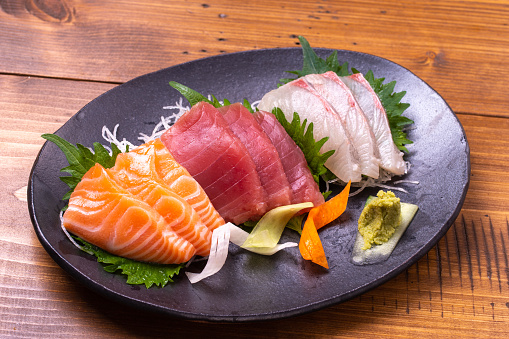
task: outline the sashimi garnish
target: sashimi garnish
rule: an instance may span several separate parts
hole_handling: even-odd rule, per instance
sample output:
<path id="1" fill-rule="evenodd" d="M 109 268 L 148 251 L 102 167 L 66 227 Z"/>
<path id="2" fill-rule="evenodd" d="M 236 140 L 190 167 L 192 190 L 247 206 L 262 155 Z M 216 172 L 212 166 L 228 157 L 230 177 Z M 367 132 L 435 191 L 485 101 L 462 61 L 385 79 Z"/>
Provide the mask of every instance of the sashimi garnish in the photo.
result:
<path id="1" fill-rule="evenodd" d="M 184 264 L 174 265 L 167 265 L 141 262 L 114 255 L 107 252 L 98 247 L 91 244 L 78 237 L 74 237 L 75 241 L 80 243 L 79 248 L 85 252 L 96 257 L 98 262 L 104 264 L 103 269 L 110 273 L 119 272 L 127 277 L 127 284 L 137 285 L 144 284 L 148 290 L 152 285 L 163 287 L 170 282 L 174 282 L 173 277 L 178 275 Z"/>
<path id="2" fill-rule="evenodd" d="M 251 246 L 243 247 L 250 235 L 250 234 L 232 223 L 229 222 L 214 230 L 212 237 L 212 244 L 210 256 L 207 258 L 207 262 L 201 273 L 188 272 L 184 272 L 192 284 L 196 283 L 220 271 L 226 261 L 230 242 L 251 252 L 262 255 L 272 255 L 286 248 L 295 247 L 299 245 L 294 242 L 279 243 L 275 244 L 272 243 L 268 246 L 261 247 L 257 246 L 249 247 Z M 297 207 L 298 209 L 302 207 Z"/>
<path id="3" fill-rule="evenodd" d="M 290 136 L 302 150 L 315 180 L 318 184 L 321 177 L 332 177 L 333 175 L 324 165 L 327 160 L 334 152 L 334 149 L 321 154 L 320 150 L 328 138 L 323 138 L 316 142 L 313 133 L 313 124 L 312 122 L 308 124 L 306 119 L 301 123 L 300 116 L 296 113 L 294 113 L 292 121 L 290 123 L 280 108 L 275 108 L 272 112 Z M 327 191 L 325 194 L 328 195 Z"/>
<path id="4" fill-rule="evenodd" d="M 313 207 L 313 203 L 309 202 L 276 207 L 265 214 L 258 222 L 242 245 L 243 248 L 251 249 L 254 248 L 274 248 L 277 244 L 286 225 L 293 216 L 304 209 L 309 209 Z"/>
<path id="5" fill-rule="evenodd" d="M 118 140 L 116 134 L 117 136 L 117 132 L 119 125 L 120 124 L 116 124 L 113 129 L 113 131 L 111 131 L 105 126 L 103 126 L 102 131 L 102 135 L 103 139 L 110 143 L 112 145 L 116 145 L 119 150 L 123 152 L 127 152 L 131 149 L 135 148 L 136 146 L 132 143 L 126 139 L 124 137 L 122 140 Z M 111 148 L 107 150 L 111 153 L 113 152 L 113 148 Z M 104 147 L 107 148 L 107 146 Z"/>
<path id="6" fill-rule="evenodd" d="M 191 283 L 195 283 L 218 272 L 223 266 L 225 264 L 228 253 L 228 249 L 230 238 L 230 227 L 228 223 L 214 230 L 212 234 L 212 241 L 210 253 L 206 265 L 201 273 L 185 272 L 186 275 Z"/>
<path id="7" fill-rule="evenodd" d="M 63 172 L 67 172 L 71 176 L 63 176 L 59 178 L 69 186 L 70 190 L 65 194 L 62 200 L 68 199 L 76 186 L 81 180 L 84 174 L 97 163 L 101 164 L 104 168 L 109 168 L 114 166 L 116 158 L 121 152 L 115 143 L 111 143 L 111 154 L 98 142 L 94 143 L 94 152 L 80 144 L 74 145 L 55 134 L 43 134 L 42 138 L 52 142 L 59 147 L 66 157 L 69 165 L 60 170 Z"/>

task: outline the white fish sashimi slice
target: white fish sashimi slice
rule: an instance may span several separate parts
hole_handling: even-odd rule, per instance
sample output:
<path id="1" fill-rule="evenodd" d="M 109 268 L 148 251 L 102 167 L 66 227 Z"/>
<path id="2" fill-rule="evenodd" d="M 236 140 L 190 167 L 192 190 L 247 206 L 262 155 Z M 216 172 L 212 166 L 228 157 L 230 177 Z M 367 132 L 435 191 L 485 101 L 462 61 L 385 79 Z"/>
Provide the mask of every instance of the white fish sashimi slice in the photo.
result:
<path id="1" fill-rule="evenodd" d="M 330 150 L 335 150 L 334 154 L 326 161 L 325 166 L 340 179 L 345 182 L 351 181 L 356 182 L 361 181 L 361 173 L 359 164 L 355 150 L 351 141 L 348 137 L 341 121 L 327 102 L 310 86 L 303 79 L 297 79 L 266 94 L 259 103 L 258 108 L 265 111 L 271 112 L 273 108 L 277 107 L 281 109 L 289 121 L 292 121 L 294 112 L 298 113 L 302 121 L 306 118 L 308 123 L 313 123 L 313 129 L 315 140 L 319 140 L 325 137 L 329 138 L 326 143 L 322 146 L 321 152 L 326 152 Z"/>
<path id="2" fill-rule="evenodd" d="M 303 79 L 307 81 L 322 97 L 330 103 L 336 113 L 340 118 L 350 139 L 352 141 L 358 156 L 362 174 L 377 179 L 380 172 L 379 168 L 380 160 L 378 154 L 378 149 L 374 134 L 366 117 L 350 90 L 333 71 L 322 74 L 314 74 L 306 75 Z"/>
<path id="3" fill-rule="evenodd" d="M 403 175 L 406 171 L 406 165 L 403 159 L 403 154 L 393 142 L 388 120 L 387 115 L 378 97 L 370 85 L 361 73 L 359 73 L 346 77 L 341 77 L 341 80 L 349 87 L 358 103 L 368 119 L 376 140 L 381 160 L 380 166 L 384 169 L 396 175 Z"/>

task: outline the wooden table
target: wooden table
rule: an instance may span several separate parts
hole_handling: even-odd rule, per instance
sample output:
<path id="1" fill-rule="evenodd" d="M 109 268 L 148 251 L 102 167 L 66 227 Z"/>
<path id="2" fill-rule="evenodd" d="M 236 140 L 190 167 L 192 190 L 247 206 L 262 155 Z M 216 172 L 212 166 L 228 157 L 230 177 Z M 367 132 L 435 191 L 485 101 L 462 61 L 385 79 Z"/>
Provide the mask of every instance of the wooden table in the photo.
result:
<path id="1" fill-rule="evenodd" d="M 2 184 L 0 222 L 0 337 L 123 337 L 205 337 L 213 334 L 235 337 L 366 337 L 374 335 L 386 337 L 509 337 L 509 137 L 509 99 L 507 82 L 509 78 L 509 1 L 285 1 L 172 0 L 168 1 L 0 0 L 0 176 Z M 304 35 L 313 46 L 366 52 L 389 59 L 409 69 L 428 83 L 444 97 L 463 124 L 471 150 L 472 169 L 470 187 L 461 213 L 444 238 L 417 263 L 391 281 L 353 300 L 303 316 L 261 323 L 233 324 L 196 323 L 143 313 L 124 308 L 91 292 L 70 278 L 48 255 L 37 240 L 27 209 L 26 191 L 30 169 L 43 142 L 41 134 L 55 131 L 83 106 L 102 93 L 136 76 L 180 63 L 218 54 L 264 48 L 297 46 L 297 35 Z"/>

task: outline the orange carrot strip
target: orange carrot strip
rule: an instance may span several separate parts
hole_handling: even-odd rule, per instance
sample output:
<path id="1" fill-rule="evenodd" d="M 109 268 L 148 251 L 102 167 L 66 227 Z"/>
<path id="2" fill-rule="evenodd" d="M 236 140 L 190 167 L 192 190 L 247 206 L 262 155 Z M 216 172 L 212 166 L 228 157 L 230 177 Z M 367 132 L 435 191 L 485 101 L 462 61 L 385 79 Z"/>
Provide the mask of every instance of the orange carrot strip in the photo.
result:
<path id="1" fill-rule="evenodd" d="M 311 209 L 305 222 L 301 237 L 299 244 L 299 249 L 304 259 L 309 260 L 328 269 L 328 264 L 326 258 L 317 230 L 318 229 L 331 222 L 337 218 L 345 211 L 347 203 L 351 183 L 349 182 L 342 192 L 333 198 L 323 204 Z"/>
<path id="2" fill-rule="evenodd" d="M 312 210 L 306 221 L 302 232 L 301 239 L 299 245 L 299 249 L 304 259 L 309 260 L 328 269 L 328 263 L 319 237 L 315 226 L 313 220 L 312 214 Z"/>
<path id="3" fill-rule="evenodd" d="M 342 191 L 342 192 L 337 195 L 323 204 L 316 207 L 317 211 L 313 218 L 315 226 L 317 230 L 324 226 L 328 224 L 339 217 L 346 209 L 351 182 L 348 183 Z"/>

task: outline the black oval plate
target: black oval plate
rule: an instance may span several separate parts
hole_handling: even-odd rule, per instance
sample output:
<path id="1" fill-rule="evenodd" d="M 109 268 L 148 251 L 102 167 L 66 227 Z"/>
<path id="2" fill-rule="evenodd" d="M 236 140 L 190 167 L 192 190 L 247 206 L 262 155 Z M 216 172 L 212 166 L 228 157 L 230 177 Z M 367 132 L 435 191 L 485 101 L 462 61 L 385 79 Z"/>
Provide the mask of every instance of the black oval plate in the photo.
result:
<path id="1" fill-rule="evenodd" d="M 58 179 L 60 169 L 67 165 L 64 155 L 49 141 L 44 144 L 33 166 L 28 189 L 30 215 L 39 239 L 52 258 L 69 274 L 99 294 L 133 306 L 187 319 L 230 322 L 275 319 L 306 313 L 348 300 L 378 286 L 399 274 L 426 254 L 446 232 L 458 215 L 465 198 L 470 176 L 469 149 L 462 126 L 446 102 L 423 81 L 406 69 L 383 58 L 356 52 L 340 50 L 338 54 L 340 62 L 346 62 L 363 73 L 373 69 L 375 76 L 397 81 L 396 91 L 408 91 L 402 101 L 412 104 L 404 114 L 416 122 L 408 136 L 414 142 L 405 158 L 413 165 L 404 179 L 418 181 L 419 185 L 401 184 L 409 193 L 398 193 L 402 201 L 417 204 L 420 209 L 389 259 L 379 265 L 355 266 L 349 261 L 356 232 L 356 223 L 366 196 L 376 193 L 377 189 L 368 189 L 350 199 L 347 210 L 337 223 L 319 231 L 330 266 L 328 271 L 302 259 L 297 248 L 289 248 L 269 258 L 246 252 L 232 245 L 226 264 L 219 273 L 192 286 L 182 273 L 175 282 L 163 288 L 127 285 L 123 276 L 107 273 L 93 257 L 75 248 L 64 235 L 59 226 L 59 212 L 64 204 L 60 199 L 68 188 Z M 268 91 L 274 89 L 280 78 L 289 77 L 285 71 L 302 68 L 302 51 L 298 48 L 249 51 L 217 56 L 190 62 L 138 77 L 105 93 L 89 103 L 55 133 L 71 142 L 91 146 L 94 141 L 102 141 L 101 129 L 104 124 L 111 129 L 119 123 L 118 136 L 136 143 L 139 132 L 150 134 L 156 122 L 169 113 L 162 107 L 176 103 L 181 95 L 169 86 L 168 81 L 177 81 L 204 94 L 215 94 L 219 99 L 226 98 L 233 102 L 246 98 L 251 102 L 258 100 Z M 283 241 L 298 241 L 298 234 L 286 231 Z M 314 49 L 324 59 L 332 50 Z"/>

